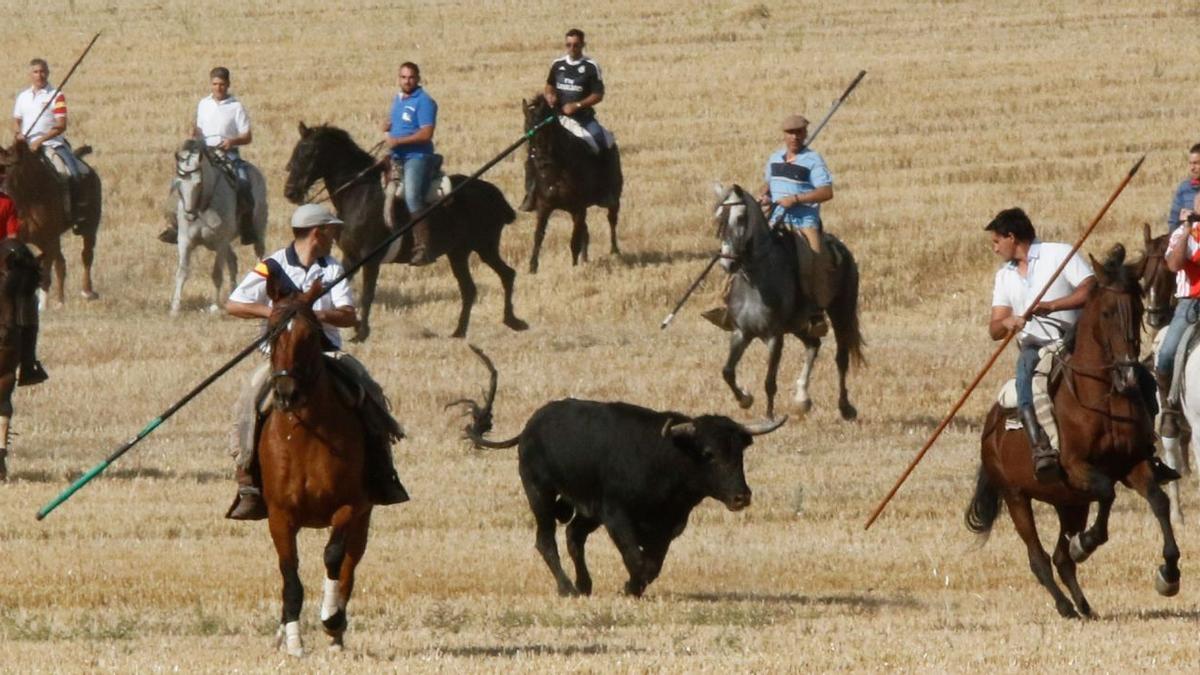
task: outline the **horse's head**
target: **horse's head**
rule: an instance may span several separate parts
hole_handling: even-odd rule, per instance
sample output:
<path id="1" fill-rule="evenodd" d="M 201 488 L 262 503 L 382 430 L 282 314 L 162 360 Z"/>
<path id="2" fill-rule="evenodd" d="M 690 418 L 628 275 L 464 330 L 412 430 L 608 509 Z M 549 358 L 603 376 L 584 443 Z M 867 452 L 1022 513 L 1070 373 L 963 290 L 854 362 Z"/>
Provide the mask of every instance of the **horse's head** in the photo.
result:
<path id="1" fill-rule="evenodd" d="M 195 139 L 187 139 L 175 154 L 175 166 L 178 194 L 186 219 L 190 222 L 195 220 L 200 210 L 201 197 L 204 190 L 203 181 L 204 148 L 202 141 Z"/>
<path id="2" fill-rule="evenodd" d="M 318 279 L 307 292 L 286 294 L 284 285 L 272 273 L 267 282 L 267 292 L 272 301 L 272 309 L 267 331 L 276 331 L 271 342 L 271 383 L 275 407 L 280 410 L 292 410 L 303 403 L 305 391 L 315 383 L 323 366 L 322 355 L 322 327 L 312 308 L 312 303 L 321 295 L 322 287 Z"/>
<path id="3" fill-rule="evenodd" d="M 555 114 L 555 111 L 545 98 L 544 94 L 538 93 L 532 99 L 526 100 L 522 99 L 522 105 L 524 113 L 524 128 L 527 132 L 547 117 Z"/>
<path id="4" fill-rule="evenodd" d="M 1082 311 L 1077 332 L 1075 354 L 1081 356 L 1090 351 L 1112 372 L 1113 391 L 1130 394 L 1138 391 L 1137 369 L 1139 364 L 1141 324 L 1143 308 L 1141 300 L 1141 287 L 1138 282 L 1138 264 L 1125 264 L 1125 248 L 1118 243 L 1101 264 L 1092 258 L 1096 283 Z"/>
<path id="5" fill-rule="evenodd" d="M 1144 253 L 1142 258 L 1137 264 L 1137 275 L 1140 281 L 1143 293 L 1147 323 L 1153 328 L 1160 329 L 1169 323 L 1173 314 L 1172 300 L 1174 295 L 1175 275 L 1166 266 L 1165 257 L 1169 234 L 1152 237 L 1149 224 L 1144 224 L 1143 230 L 1144 238 Z"/>
<path id="6" fill-rule="evenodd" d="M 715 182 L 713 188 L 717 198 L 714 213 L 714 218 L 716 225 L 716 235 L 721 242 L 720 263 L 727 272 L 734 272 L 745 255 L 756 226 L 764 219 L 756 201 L 737 184 L 727 187 Z"/>
<path id="7" fill-rule="evenodd" d="M 309 127 L 301 121 L 298 126 L 300 139 L 294 148 L 286 168 L 288 173 L 285 184 L 284 195 L 291 202 L 297 204 L 303 203 L 307 191 L 321 176 L 319 169 L 325 160 L 323 156 L 327 126 Z"/>

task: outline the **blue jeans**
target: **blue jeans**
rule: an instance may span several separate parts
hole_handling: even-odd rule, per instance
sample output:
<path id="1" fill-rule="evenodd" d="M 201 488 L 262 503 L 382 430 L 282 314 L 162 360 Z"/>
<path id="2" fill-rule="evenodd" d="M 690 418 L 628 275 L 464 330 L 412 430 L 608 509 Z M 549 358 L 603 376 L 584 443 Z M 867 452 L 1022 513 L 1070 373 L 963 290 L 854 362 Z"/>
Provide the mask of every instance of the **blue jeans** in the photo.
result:
<path id="1" fill-rule="evenodd" d="M 429 191 L 433 175 L 440 169 L 442 160 L 441 155 L 431 154 L 416 154 L 402 160 L 404 181 L 405 202 L 411 216 L 425 207 L 425 198 Z"/>
<path id="2" fill-rule="evenodd" d="M 1033 405 L 1032 379 L 1039 360 L 1039 347 L 1034 347 L 1020 348 L 1016 370 L 1016 385 L 1018 408 Z"/>
<path id="3" fill-rule="evenodd" d="M 594 115 L 590 121 L 580 124 L 589 134 L 595 140 L 597 147 L 603 150 L 608 148 L 607 136 L 602 126 L 598 122 Z"/>
<path id="4" fill-rule="evenodd" d="M 1156 359 L 1156 370 L 1160 373 L 1170 374 L 1173 370 L 1175 356 L 1184 332 L 1190 320 L 1194 319 L 1193 312 L 1200 310 L 1197 306 L 1199 300 L 1195 298 L 1179 299 L 1171 321 L 1166 330 L 1166 334 Z"/>

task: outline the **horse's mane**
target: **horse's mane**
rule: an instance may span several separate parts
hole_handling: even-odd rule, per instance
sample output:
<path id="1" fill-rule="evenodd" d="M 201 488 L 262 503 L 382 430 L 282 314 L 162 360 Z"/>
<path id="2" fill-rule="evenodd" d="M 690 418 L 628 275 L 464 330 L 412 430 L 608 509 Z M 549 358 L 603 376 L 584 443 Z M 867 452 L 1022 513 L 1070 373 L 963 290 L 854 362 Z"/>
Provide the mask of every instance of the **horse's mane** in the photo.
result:
<path id="1" fill-rule="evenodd" d="M 374 158 L 357 144 L 346 130 L 327 123 L 310 127 L 314 141 L 326 142 L 337 146 L 350 153 L 353 159 L 374 163 Z"/>

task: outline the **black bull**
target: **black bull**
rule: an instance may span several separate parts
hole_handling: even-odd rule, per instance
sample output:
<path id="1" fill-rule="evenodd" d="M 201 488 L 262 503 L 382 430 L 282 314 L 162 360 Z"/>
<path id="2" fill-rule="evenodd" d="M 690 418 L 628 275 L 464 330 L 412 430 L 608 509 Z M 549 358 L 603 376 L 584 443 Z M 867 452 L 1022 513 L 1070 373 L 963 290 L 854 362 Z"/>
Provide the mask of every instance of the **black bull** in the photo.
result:
<path id="1" fill-rule="evenodd" d="M 752 493 L 744 477 L 743 454 L 754 436 L 778 429 L 787 418 L 766 424 L 745 426 L 723 416 L 705 415 L 694 418 L 677 412 L 661 412 L 625 403 L 567 399 L 549 402 L 534 413 L 518 436 L 500 443 L 482 438 L 491 427 L 491 410 L 495 394 L 496 372 L 484 353 L 472 347 L 491 371 L 492 385 L 482 408 L 473 401 L 461 401 L 474 417 L 465 434 L 478 448 L 518 448 L 520 477 L 536 522 L 536 547 L 554 575 L 559 595 L 591 594 L 592 581 L 585 562 L 584 548 L 587 537 L 603 524 L 620 552 L 629 575 L 624 591 L 638 597 L 660 573 L 670 542 L 684 531 L 691 510 L 707 496 L 718 500 L 734 511 L 748 507 Z M 556 520 L 566 523 L 566 541 L 577 574 L 574 584 L 563 570 L 555 538 Z"/>

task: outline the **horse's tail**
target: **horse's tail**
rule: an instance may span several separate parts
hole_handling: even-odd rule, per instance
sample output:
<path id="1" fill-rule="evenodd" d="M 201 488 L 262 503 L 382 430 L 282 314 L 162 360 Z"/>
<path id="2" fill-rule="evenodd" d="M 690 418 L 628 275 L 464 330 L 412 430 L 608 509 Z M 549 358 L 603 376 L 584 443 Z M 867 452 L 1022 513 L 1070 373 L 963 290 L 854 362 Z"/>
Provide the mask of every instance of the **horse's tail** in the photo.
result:
<path id="1" fill-rule="evenodd" d="M 837 253 L 841 258 L 845 270 L 840 276 L 840 286 L 835 299 L 827 310 L 840 351 L 844 345 L 854 364 L 859 367 L 865 364 L 863 349 L 865 342 L 860 330 L 858 311 L 859 288 L 860 280 L 856 262 L 848 247 L 837 238 L 830 236 Z"/>
<path id="2" fill-rule="evenodd" d="M 965 515 L 965 523 L 968 529 L 977 534 L 985 541 L 999 515 L 1001 506 L 1001 496 L 996 486 L 989 477 L 985 468 L 981 465 L 978 471 L 976 489 L 971 501 L 968 506 Z"/>
<path id="3" fill-rule="evenodd" d="M 449 403 L 444 407 L 462 406 L 471 417 L 471 421 L 464 428 L 463 438 L 471 440 L 475 447 L 481 449 L 502 449 L 514 447 L 518 444 L 520 436 L 503 441 L 490 441 L 482 437 L 492 429 L 493 416 L 492 409 L 497 388 L 498 374 L 493 364 L 483 351 L 474 345 L 469 345 L 470 349 L 481 359 L 488 370 L 490 378 L 489 387 L 482 405 L 471 399 L 462 399 Z"/>

